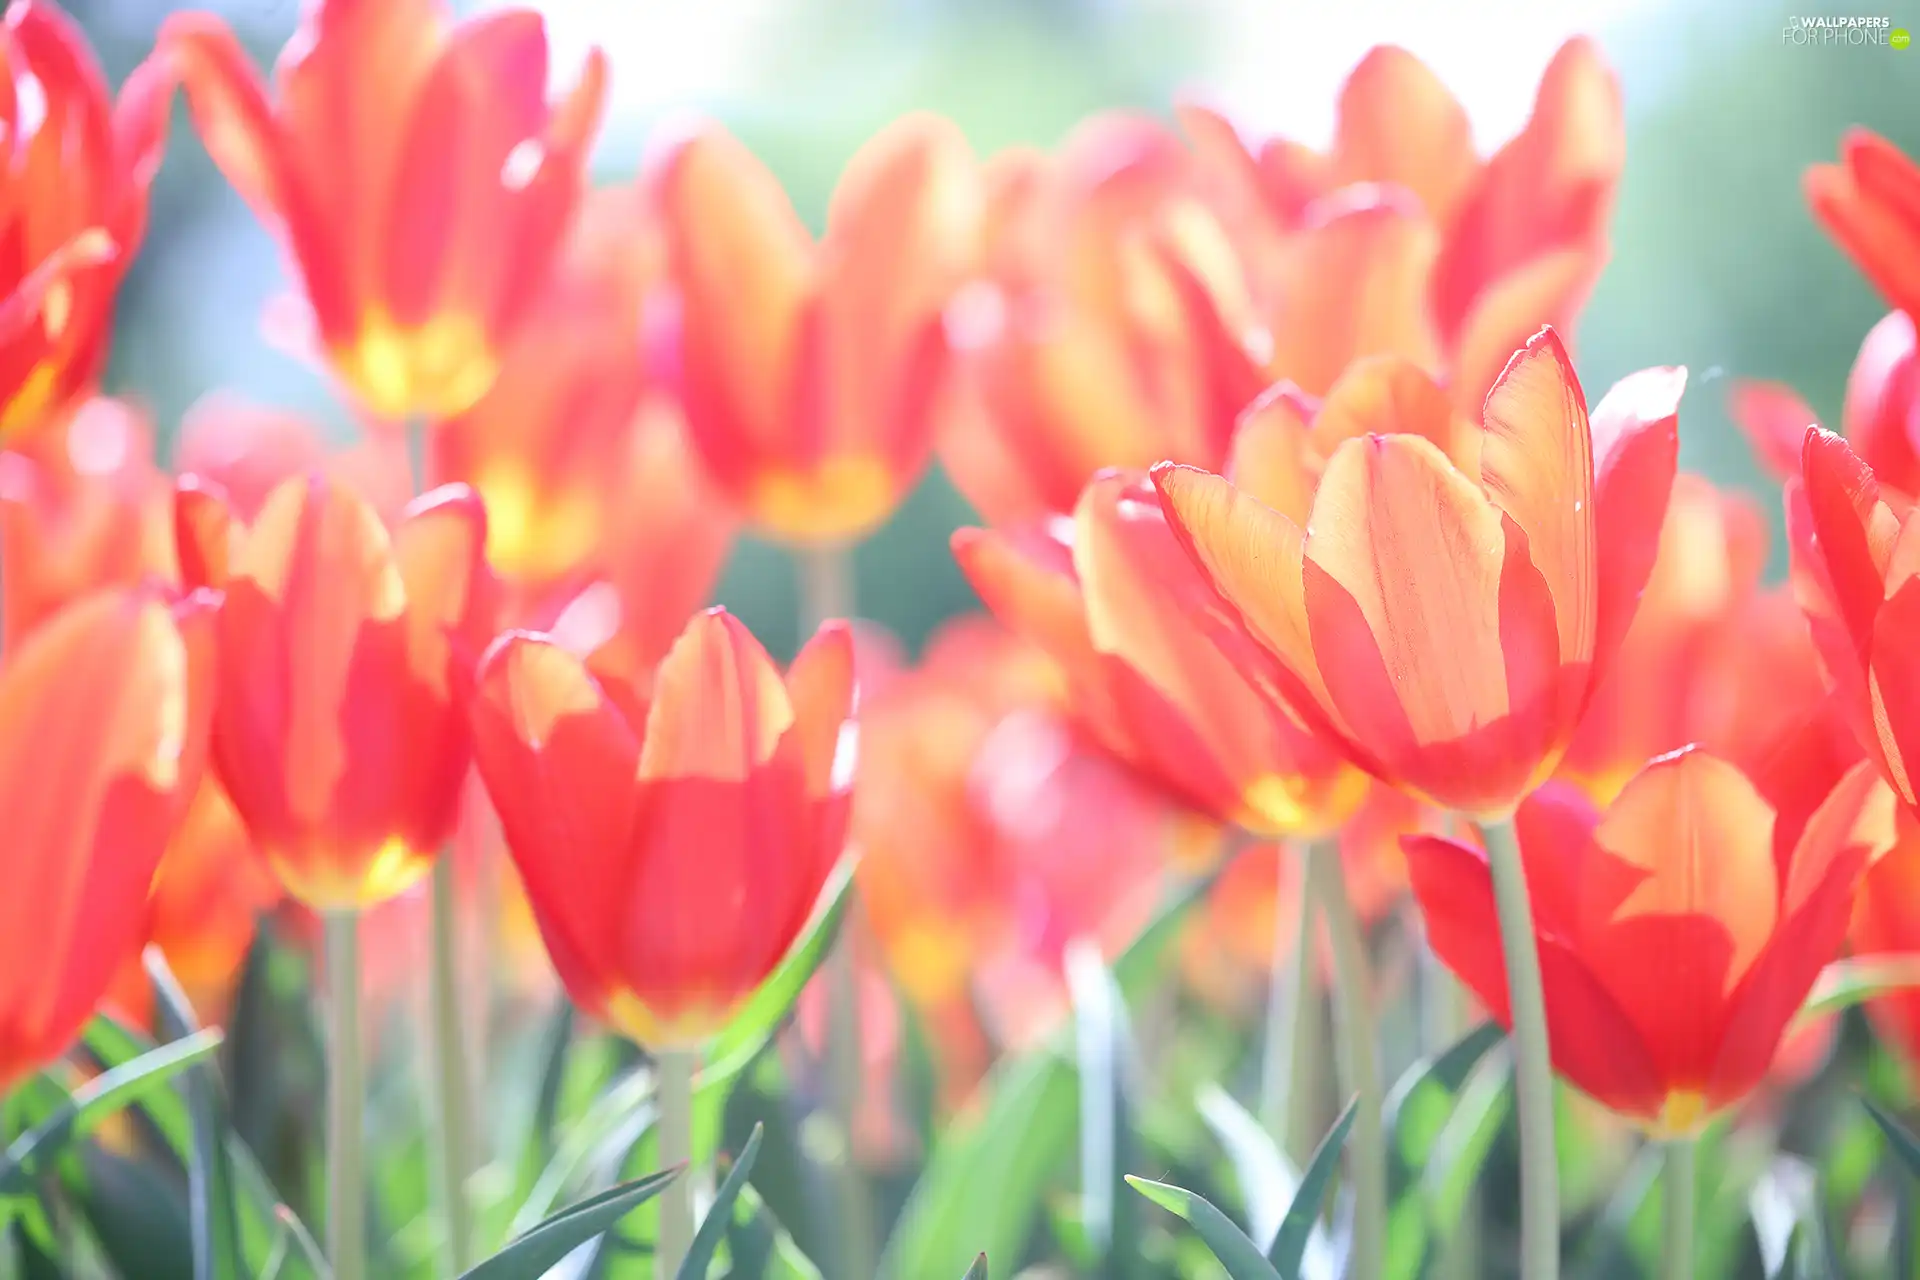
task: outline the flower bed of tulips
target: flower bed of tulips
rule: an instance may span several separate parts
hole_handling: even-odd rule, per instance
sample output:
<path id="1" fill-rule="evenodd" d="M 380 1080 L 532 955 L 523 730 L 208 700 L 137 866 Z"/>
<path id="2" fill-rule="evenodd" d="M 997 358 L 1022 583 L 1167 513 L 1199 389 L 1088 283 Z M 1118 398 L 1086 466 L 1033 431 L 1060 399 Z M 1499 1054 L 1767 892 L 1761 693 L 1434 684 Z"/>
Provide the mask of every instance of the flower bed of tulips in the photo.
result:
<path id="1" fill-rule="evenodd" d="M 541 18 L 510 9 L 456 22 L 437 0 L 314 0 L 270 75 L 212 15 L 177 13 L 117 95 L 52 0 L 11 0 L 0 29 L 0 816 L 0 1277 L 957 1280 L 964 1275 L 1189 1280 L 1920 1276 L 1920 1144 L 1906 1127 L 1920 1013 L 1920 166 L 1865 130 L 1806 173 L 1807 206 L 1893 309 L 1863 340 L 1837 433 L 1781 383 L 1736 381 L 1730 409 L 1783 487 L 1790 581 L 1767 583 L 1764 509 L 1677 468 L 1688 372 L 1663 366 L 1584 388 L 1572 335 L 1607 253 L 1625 142 L 1616 80 L 1590 40 L 1558 51 L 1520 134 L 1483 154 L 1450 91 L 1410 53 L 1382 45 L 1350 73 L 1329 149 L 1245 136 L 1212 111 L 1091 118 L 1057 148 L 977 156 L 948 120 L 909 115 L 872 137 L 845 168 L 817 238 L 758 159 L 717 125 L 683 129 L 626 185 L 587 185 L 609 68 L 552 76 Z M 99 390 L 112 314 L 179 100 L 220 171 L 280 241 L 306 307 L 309 351 L 365 428 L 343 447 L 283 410 L 215 397 L 166 430 Z M 951 551 L 983 603 L 912 657 L 858 617 L 848 560 L 937 462 L 980 513 Z M 784 667 L 708 596 L 740 531 L 786 546 L 800 563 L 804 646 Z"/>

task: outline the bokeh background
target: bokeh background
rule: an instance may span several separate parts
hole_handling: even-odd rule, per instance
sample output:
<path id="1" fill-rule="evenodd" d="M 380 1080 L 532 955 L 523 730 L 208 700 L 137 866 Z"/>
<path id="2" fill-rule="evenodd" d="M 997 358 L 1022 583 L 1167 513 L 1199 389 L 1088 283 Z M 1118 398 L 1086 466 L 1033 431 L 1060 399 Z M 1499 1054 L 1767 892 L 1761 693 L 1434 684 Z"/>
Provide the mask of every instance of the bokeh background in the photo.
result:
<path id="1" fill-rule="evenodd" d="M 768 162 L 817 231 L 836 174 L 861 141 L 897 114 L 922 107 L 952 116 L 982 155 L 1013 143 L 1054 144 L 1087 113 L 1124 108 L 1165 116 L 1182 96 L 1222 106 L 1250 131 L 1326 141 L 1338 82 L 1371 44 L 1390 40 L 1425 58 L 1465 102 L 1484 152 L 1523 124 L 1540 71 L 1561 40 L 1579 31 L 1599 36 L 1623 82 L 1629 137 L 1612 257 L 1577 333 L 1580 373 L 1593 395 L 1623 373 L 1651 364 L 1686 363 L 1694 378 L 1682 418 L 1683 462 L 1724 482 L 1752 485 L 1775 510 L 1776 490 L 1755 468 L 1723 408 L 1729 376 L 1784 379 L 1835 424 L 1848 365 L 1883 305 L 1811 221 L 1798 192 L 1804 166 L 1831 157 L 1847 124 L 1868 123 L 1911 154 L 1920 153 L 1920 47 L 1794 47 L 1781 39 L 1790 14 L 1869 13 L 1920 30 L 1920 0 L 1887 0 L 1912 12 L 1729 0 L 1483 0 L 1479 2 L 1270 0 L 521 0 L 549 14 L 559 81 L 567 83 L 589 43 L 601 44 L 613 64 L 611 112 L 594 163 L 598 182 L 630 182 L 656 135 L 690 112 L 720 118 Z M 261 318 L 285 284 L 276 248 L 207 159 L 181 113 L 155 197 L 149 240 L 122 293 L 108 389 L 150 406 L 167 442 L 187 406 L 217 388 L 306 411 L 344 435 L 355 428 L 319 376 L 263 337 Z M 973 599 L 947 553 L 947 532 L 971 518 L 966 504 L 937 472 L 857 558 L 860 611 L 914 644 Z M 64 0 L 87 29 L 116 81 L 145 54 L 166 11 L 193 6 L 221 11 L 264 64 L 270 62 L 298 18 L 298 0 Z M 743 541 L 719 594 L 779 654 L 794 647 L 795 586 L 783 554 Z"/>

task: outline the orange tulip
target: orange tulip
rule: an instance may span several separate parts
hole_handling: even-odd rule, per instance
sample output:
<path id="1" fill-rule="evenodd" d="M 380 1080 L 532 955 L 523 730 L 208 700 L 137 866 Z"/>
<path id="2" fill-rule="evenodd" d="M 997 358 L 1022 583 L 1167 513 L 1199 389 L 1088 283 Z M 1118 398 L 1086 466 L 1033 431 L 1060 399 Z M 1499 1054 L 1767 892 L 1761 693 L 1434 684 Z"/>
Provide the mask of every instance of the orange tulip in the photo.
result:
<path id="1" fill-rule="evenodd" d="M 1775 844 L 1775 811 L 1738 767 L 1691 748 L 1650 762 L 1604 811 L 1563 783 L 1546 786 L 1522 803 L 1515 818 L 1539 948 L 1552 1061 L 1563 1077 L 1606 1106 L 1664 1136 L 1688 1135 L 1759 1086 L 1813 982 L 1843 941 L 1856 882 L 1871 852 L 1890 840 L 1894 807 L 1864 762 L 1846 775 L 1790 847 Z M 1413 885 L 1435 953 L 1503 1024 L 1509 1021 L 1506 981 L 1486 856 L 1473 847 L 1429 835 L 1405 841 Z"/>
<path id="2" fill-rule="evenodd" d="M 1830 714 L 1826 683 L 1802 616 L 1786 589 L 1761 589 L 1767 534 L 1761 513 L 1746 498 L 1720 491 L 1696 476 L 1677 476 L 1652 573 L 1611 673 L 1597 688 L 1563 760 L 1560 775 L 1580 785 L 1600 804 L 1607 804 L 1647 760 L 1695 742 L 1752 774 L 1785 738 L 1807 721 Z"/>
<path id="3" fill-rule="evenodd" d="M 758 530 L 783 541 L 818 546 L 855 540 L 884 522 L 919 479 L 932 453 L 935 405 L 949 359 L 941 312 L 971 262 L 975 196 L 971 156 L 957 128 L 942 119 L 916 114 L 896 122 L 869 141 L 851 161 L 831 202 L 824 239 L 814 245 L 774 178 L 742 145 L 717 127 L 707 127 L 670 150 L 655 176 L 680 303 L 683 402 L 695 445 L 719 485 Z"/>
<path id="4" fill-rule="evenodd" d="M 1861 957 L 1911 956 L 1920 951 L 1920 817 L 1901 805 L 1896 816 L 1896 837 L 1892 845 L 1872 860 L 1858 888 L 1849 935 L 1852 952 Z M 1920 991 L 1904 990 L 1872 999 L 1866 1008 L 1876 1030 L 1898 1052 L 1910 1068 L 1920 1064 Z"/>
<path id="5" fill-rule="evenodd" d="M 1856 126 L 1842 140 L 1840 163 L 1811 166 L 1804 176 L 1805 195 L 1815 215 L 1839 245 L 1892 305 L 1920 319 L 1920 169 L 1887 140 Z"/>
<path id="6" fill-rule="evenodd" d="M 1 122 L 7 141 L 5 210 L 0 218 L 0 380 L 0 438 L 56 420 L 62 410 L 90 392 L 104 366 L 116 289 L 144 234 L 149 187 L 162 160 L 170 85 L 160 61 L 150 60 L 131 73 L 116 103 L 82 32 L 56 5 L 40 0 L 13 0 L 0 20 Z"/>
<path id="7" fill-rule="evenodd" d="M 1280 693 L 1295 712 L 1357 765 L 1437 806 L 1488 818 L 1503 817 L 1556 768 L 1588 703 L 1613 660 L 1652 566 L 1675 467 L 1681 369 L 1649 369 L 1621 381 L 1588 417 L 1586 399 L 1558 338 L 1546 329 L 1515 356 L 1487 399 L 1475 473 L 1462 471 L 1428 438 L 1447 429 L 1404 402 L 1383 401 L 1382 419 L 1403 433 L 1348 438 L 1331 451 L 1303 524 L 1260 499 L 1277 488 L 1283 506 L 1299 492 L 1298 470 L 1252 466 L 1235 474 L 1240 485 L 1190 467 L 1158 466 L 1153 474 L 1172 528 L 1271 657 Z"/>
<path id="8" fill-rule="evenodd" d="M 606 695 L 581 659 L 543 637 L 516 631 L 497 640 L 482 665 L 472 713 L 477 761 L 560 978 L 579 1007 L 650 1049 L 696 1046 L 719 1029 L 782 959 L 807 923 L 845 844 L 855 751 L 853 650 L 845 624 L 829 624 L 802 650 L 785 679 L 742 623 L 716 608 L 695 617 L 662 664 L 647 705 L 637 717 Z"/>
<path id="9" fill-rule="evenodd" d="M 1524 129 L 1484 162 L 1475 154 L 1466 113 L 1448 90 L 1415 56 L 1392 46 L 1375 47 L 1353 71 L 1340 94 L 1334 145 L 1325 155 L 1285 140 L 1272 139 L 1250 154 L 1224 119 L 1195 106 L 1181 112 L 1203 163 L 1228 187 L 1250 189 L 1283 231 L 1269 268 L 1275 375 L 1322 395 L 1349 361 L 1371 354 L 1396 352 L 1448 377 L 1460 408 L 1475 409 L 1516 346 L 1543 324 L 1569 329 L 1609 254 L 1607 225 L 1624 160 L 1624 130 L 1618 86 L 1593 42 L 1578 37 L 1562 46 L 1543 73 L 1531 118 Z"/>
<path id="10" fill-rule="evenodd" d="M 0 1094 L 65 1051 L 148 932 L 148 892 L 171 834 L 201 775 L 213 689 L 213 637 L 208 598 L 198 593 L 176 604 L 152 588 L 113 588 L 88 596 L 45 623 L 8 651 L 0 676 L 0 781 L 10 834 L 5 844 L 7 893 L 0 896 L 0 934 L 7 956 L 0 968 Z"/>
<path id="11" fill-rule="evenodd" d="M 136 584 L 149 575 L 177 581 L 170 517 L 171 484 L 153 460 L 151 427 L 140 413 L 118 401 L 97 398 L 76 409 L 61 425 L 23 440 L 0 457 L 0 608 L 0 645 L 7 647 L 73 600 L 102 586 Z"/>
<path id="12" fill-rule="evenodd" d="M 1337 827 L 1360 801 L 1365 779 L 1299 725 L 1272 695 L 1268 659 L 1183 555 L 1145 475 L 1109 472 L 1088 484 L 1069 528 L 1021 539 L 999 531 L 959 530 L 953 550 L 976 590 L 999 618 L 1052 652 L 1074 683 L 1078 712 L 1101 743 L 1185 804 L 1214 819 L 1265 834 L 1317 834 Z"/>
<path id="13" fill-rule="evenodd" d="M 1219 221 L 1193 188 L 1191 160 L 1174 134 L 1153 120 L 1115 114 L 1094 117 L 1073 132 L 1056 155 L 1010 150 L 986 165 L 987 209 L 983 275 L 964 289 L 948 312 L 964 377 L 942 433 L 941 459 L 963 494 L 994 525 L 1017 523 L 1071 510 L 1087 480 L 1106 467 L 1142 469 L 1167 458 L 1216 468 L 1224 457 L 1235 417 L 1264 384 L 1254 350 L 1252 310 L 1237 257 Z"/>
<path id="14" fill-rule="evenodd" d="M 484 516 L 478 500 L 462 486 L 449 486 L 418 498 L 390 532 L 368 500 L 345 484 L 316 474 L 276 486 L 251 524 L 240 524 L 215 491 L 183 478 L 178 505 L 181 557 L 187 581 L 222 586 L 227 596 L 219 618 L 222 669 L 212 745 L 221 778 L 260 850 L 289 893 L 315 910 L 358 909 L 394 896 L 418 879 L 451 835 L 470 752 L 465 705 L 473 664 L 492 625 L 490 583 L 483 564 Z"/>
<path id="15" fill-rule="evenodd" d="M 1877 323 L 1865 339 L 1849 375 L 1842 410 L 1842 433 L 1883 485 L 1910 500 L 1920 493 L 1920 454 L 1913 441 L 1920 433 L 1920 358 L 1914 320 L 1904 312 L 1894 310 Z M 1806 430 L 1820 419 L 1790 387 L 1774 382 L 1744 381 L 1736 384 L 1729 398 L 1730 414 L 1746 433 L 1760 461 L 1779 478 L 1798 475 Z"/>
<path id="16" fill-rule="evenodd" d="M 1920 525 L 1902 502 L 1899 511 L 1884 497 L 1873 473 L 1840 436 L 1812 427 L 1806 433 L 1802 482 L 1788 486 L 1788 522 L 1796 592 L 1843 712 L 1864 749 L 1909 805 L 1916 804 L 1916 763 L 1920 763 L 1920 663 L 1916 663 L 1911 638 L 1920 622 Z"/>
<path id="17" fill-rule="evenodd" d="M 531 306 L 532 317 L 504 351 L 498 377 L 487 395 L 469 410 L 443 423 L 431 438 L 429 469 L 436 482 L 465 481 L 482 496 L 489 514 L 489 560 L 502 575 L 521 584 L 539 585 L 569 578 L 588 566 L 609 539 L 608 524 L 633 489 L 629 481 L 634 437 L 644 401 L 654 417 L 675 414 L 651 384 L 645 308 L 663 270 L 662 252 L 656 232 L 638 217 L 636 192 L 622 190 L 593 192 L 559 265 Z"/>
<path id="18" fill-rule="evenodd" d="M 543 19 L 529 10 L 501 10 L 456 23 L 441 0 L 317 0 L 275 67 L 272 95 L 229 28 L 209 13 L 174 14 L 161 29 L 159 48 L 180 76 L 201 135 L 228 180 L 283 240 L 300 273 L 317 335 L 337 374 L 368 412 L 387 421 L 446 417 L 468 410 L 493 384 L 504 344 L 524 321 L 571 218 L 602 104 L 605 68 L 598 50 L 590 55 L 579 84 L 557 105 L 547 103 L 548 53 Z"/>

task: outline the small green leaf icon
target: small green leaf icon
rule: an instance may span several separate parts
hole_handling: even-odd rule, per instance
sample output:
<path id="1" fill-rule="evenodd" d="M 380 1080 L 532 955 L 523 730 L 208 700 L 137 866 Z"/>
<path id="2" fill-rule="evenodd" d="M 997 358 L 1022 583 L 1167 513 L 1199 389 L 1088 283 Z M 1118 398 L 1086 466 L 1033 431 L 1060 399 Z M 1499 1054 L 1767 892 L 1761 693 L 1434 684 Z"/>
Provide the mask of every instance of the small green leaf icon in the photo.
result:
<path id="1" fill-rule="evenodd" d="M 1907 29 L 1892 29 L 1889 35 L 1889 42 L 1892 48 L 1899 50 L 1905 50 L 1911 42 L 1911 36 Z"/>

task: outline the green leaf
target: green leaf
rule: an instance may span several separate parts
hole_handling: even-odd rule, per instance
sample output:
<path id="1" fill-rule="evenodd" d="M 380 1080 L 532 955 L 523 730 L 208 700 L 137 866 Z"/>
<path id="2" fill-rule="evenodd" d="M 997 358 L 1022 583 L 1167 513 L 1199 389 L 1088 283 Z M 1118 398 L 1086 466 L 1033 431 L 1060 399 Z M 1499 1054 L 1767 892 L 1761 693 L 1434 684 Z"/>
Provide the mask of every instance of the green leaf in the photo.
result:
<path id="1" fill-rule="evenodd" d="M 757 1158 L 764 1134 L 763 1126 L 756 1124 L 739 1156 L 718 1191 L 705 1219 L 696 1233 L 677 1275 L 677 1280 L 705 1280 L 716 1249 L 731 1224 L 733 1206 L 748 1177 Z"/>
<path id="2" fill-rule="evenodd" d="M 989 1273 L 987 1257 L 986 1253 L 981 1253 L 969 1268 L 961 1280 L 989 1280 Z"/>
<path id="3" fill-rule="evenodd" d="M 621 1185 L 553 1215 L 510 1243 L 506 1248 L 462 1274 L 462 1280 L 538 1280 L 576 1248 L 606 1231 L 631 1209 L 657 1196 L 674 1178 L 684 1175 L 682 1169 L 672 1169 Z"/>
<path id="4" fill-rule="evenodd" d="M 1884 1134 L 1900 1163 L 1910 1177 L 1920 1178 L 1920 1140 L 1872 1100 L 1862 1097 L 1861 1102 Z"/>
<path id="5" fill-rule="evenodd" d="M 517 1203 L 525 1203 L 538 1185 L 542 1171 L 548 1167 L 556 1152 L 555 1128 L 566 1077 L 570 1049 L 573 1045 L 576 1010 L 571 1001 L 563 997 L 543 1038 L 542 1063 L 534 1108 L 521 1149 Z"/>
<path id="6" fill-rule="evenodd" d="M 39 1162 L 57 1154 L 73 1141 L 86 1136 L 105 1118 L 162 1088 L 175 1075 L 212 1054 L 222 1041 L 218 1030 L 209 1030 L 151 1051 L 108 1070 L 74 1090 L 67 1104 L 12 1144 L 0 1161 L 0 1195 L 24 1190 Z"/>
<path id="7" fill-rule="evenodd" d="M 81 1045 L 103 1071 L 131 1061 L 157 1047 L 149 1038 L 105 1014 L 97 1014 L 88 1024 L 82 1035 Z M 192 1137 L 192 1122 L 183 1098 L 175 1091 L 161 1090 L 142 1098 L 137 1108 L 140 1116 L 153 1127 L 161 1141 L 172 1151 L 183 1156 L 189 1151 Z"/>
<path id="8" fill-rule="evenodd" d="M 1799 1025 L 1885 995 L 1920 987 L 1920 957 L 1912 955 L 1881 955 L 1845 958 L 1831 962 L 1820 973 L 1807 999 L 1796 1015 L 1795 1024 Z"/>
<path id="9" fill-rule="evenodd" d="M 773 1035 L 832 948 L 847 907 L 854 866 L 853 859 L 844 859 L 827 882 L 808 928 L 780 964 L 707 1048 L 699 1075 L 702 1080 L 730 1079 L 743 1071 Z"/>
<path id="10" fill-rule="evenodd" d="M 1007 1269 L 1017 1269 L 1044 1203 L 1047 1183 L 1069 1165 L 1078 1100 L 1078 1078 L 1069 1058 L 1057 1044 L 1015 1059 L 1000 1060 L 981 1087 L 979 1109 L 941 1133 L 895 1224 L 878 1273 L 889 1280 L 915 1280 L 960 1272 L 983 1250 Z M 1165 955 L 1192 905 L 1203 898 L 1216 873 L 1181 884 L 1152 921 L 1112 963 L 1112 976 L 1125 999 L 1131 1002 L 1166 975 Z"/>
<path id="11" fill-rule="evenodd" d="M 1300 1185 L 1266 1256 L 1283 1280 L 1298 1280 L 1307 1245 L 1319 1220 L 1326 1192 L 1357 1114 L 1358 1098 L 1350 1102 L 1316 1149 L 1303 1174 Z"/>
<path id="12" fill-rule="evenodd" d="M 799 1248 L 760 1198 L 751 1183 L 744 1185 L 738 1197 L 727 1236 L 731 1267 L 726 1280 L 822 1280 L 820 1272 Z"/>
<path id="13" fill-rule="evenodd" d="M 210 1066 L 192 1072 L 181 1082 L 192 1124 L 188 1195 L 196 1280 L 243 1280 L 247 1274 L 242 1258 L 230 1163 L 226 1152 L 229 1134 L 224 1105 Z M 194 1012 L 157 946 L 148 946 L 143 960 L 155 993 L 157 1029 L 175 1043 L 186 1043 L 200 1033 Z"/>
<path id="14" fill-rule="evenodd" d="M 1487 1070 L 1477 1073 L 1460 1095 L 1433 1148 L 1423 1176 L 1423 1188 L 1429 1208 L 1429 1222 L 1442 1244 L 1452 1239 L 1464 1215 L 1468 1198 L 1511 1107 L 1510 1062 L 1498 1060 Z"/>
<path id="15" fill-rule="evenodd" d="M 1264 1250 L 1270 1247 L 1298 1187 L 1299 1178 L 1284 1155 L 1254 1115 L 1217 1085 L 1209 1083 L 1201 1089 L 1196 1101 L 1199 1114 L 1220 1143 L 1234 1169 L 1247 1212 L 1247 1234 Z"/>
<path id="16" fill-rule="evenodd" d="M 183 1197 L 174 1181 L 155 1163 L 130 1160 L 97 1146 L 82 1147 L 76 1167 L 62 1170 L 61 1182 L 68 1198 L 77 1207 L 95 1242 L 118 1275 L 146 1280 L 190 1280 L 193 1274 L 191 1233 Z"/>
<path id="17" fill-rule="evenodd" d="M 1424 1168 L 1447 1117 L 1451 1114 L 1454 1096 L 1488 1051 L 1504 1039 L 1504 1031 L 1491 1021 L 1481 1024 L 1441 1052 L 1414 1064 L 1398 1079 L 1386 1102 L 1387 1128 L 1393 1136 L 1393 1148 L 1409 1169 Z"/>
<path id="18" fill-rule="evenodd" d="M 1125 1004 L 1095 944 L 1081 941 L 1070 946 L 1065 957 L 1066 976 L 1073 1004 L 1080 1109 L 1081 1219 L 1103 1275 L 1123 1275 L 1133 1268 L 1139 1254 L 1133 1197 L 1118 1195 L 1123 1187 L 1121 1171 L 1132 1159 L 1133 1136 L 1128 1078 L 1130 1039 Z"/>
<path id="19" fill-rule="evenodd" d="M 1145 1198 L 1188 1222 L 1226 1270 L 1231 1280 L 1281 1280 L 1280 1274 L 1255 1245 L 1226 1215 L 1204 1198 L 1189 1190 L 1128 1175 L 1125 1181 Z"/>

